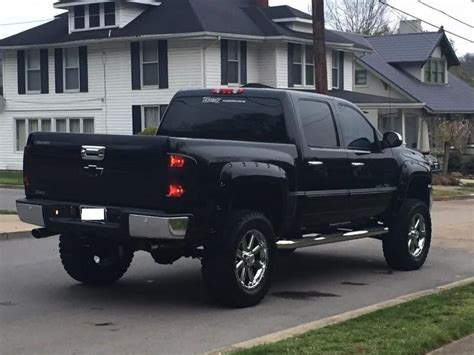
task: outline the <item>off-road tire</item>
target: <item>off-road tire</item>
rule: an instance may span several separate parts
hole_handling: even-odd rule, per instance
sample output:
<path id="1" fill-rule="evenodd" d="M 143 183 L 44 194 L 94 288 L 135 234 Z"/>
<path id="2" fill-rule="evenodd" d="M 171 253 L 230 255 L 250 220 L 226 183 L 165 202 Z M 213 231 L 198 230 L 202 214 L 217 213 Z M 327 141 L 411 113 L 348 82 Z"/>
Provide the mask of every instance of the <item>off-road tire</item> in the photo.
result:
<path id="1" fill-rule="evenodd" d="M 409 271 L 416 270 L 422 267 L 425 262 L 428 255 L 431 243 L 432 231 L 432 227 L 429 207 L 422 201 L 414 199 L 408 199 L 403 204 L 397 216 L 390 225 L 390 231 L 387 235 L 383 237 L 383 250 L 386 262 L 392 268 L 398 270 Z M 426 234 L 424 245 L 419 255 L 415 256 L 409 251 L 409 240 L 410 224 L 413 218 L 420 215 L 424 218 Z"/>
<path id="2" fill-rule="evenodd" d="M 67 273 L 74 279 L 82 283 L 95 286 L 112 284 L 120 279 L 128 269 L 132 261 L 134 254 L 132 250 L 122 245 L 116 244 L 112 244 L 105 246 L 101 246 L 85 239 L 67 235 L 60 235 L 59 251 L 62 263 Z M 98 259 L 98 257 L 102 256 L 102 259 Z"/>
<path id="3" fill-rule="evenodd" d="M 274 231 L 271 222 L 261 213 L 248 210 L 237 210 L 231 212 L 224 226 L 217 234 L 216 239 L 205 246 L 202 262 L 202 274 L 204 283 L 213 299 L 222 305 L 237 308 L 249 307 L 258 304 L 266 295 L 270 287 L 275 258 L 275 240 Z M 268 251 L 265 271 L 261 280 L 254 289 L 248 289 L 242 285 L 238 275 L 237 266 L 237 253 L 243 238 L 256 230 L 261 233 L 260 238 L 264 238 Z"/>

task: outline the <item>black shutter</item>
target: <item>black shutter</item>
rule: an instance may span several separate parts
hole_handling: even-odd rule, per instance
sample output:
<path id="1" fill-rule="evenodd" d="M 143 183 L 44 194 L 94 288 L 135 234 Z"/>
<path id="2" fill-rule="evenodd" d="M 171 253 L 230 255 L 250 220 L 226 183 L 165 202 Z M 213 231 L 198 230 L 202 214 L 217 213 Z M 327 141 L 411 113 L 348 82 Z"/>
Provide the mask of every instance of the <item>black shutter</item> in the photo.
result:
<path id="1" fill-rule="evenodd" d="M 141 82 L 140 53 L 140 43 L 138 42 L 132 42 L 131 45 L 131 66 L 132 86 L 132 90 L 140 90 L 141 86 Z"/>
<path id="2" fill-rule="evenodd" d="M 227 66 L 228 60 L 228 41 L 226 40 L 221 40 L 221 84 L 224 85 L 228 85 L 228 70 Z"/>
<path id="3" fill-rule="evenodd" d="M 49 53 L 48 49 L 41 49 L 40 52 L 40 61 L 41 89 L 41 93 L 44 94 L 48 94 L 49 92 Z"/>
<path id="4" fill-rule="evenodd" d="M 87 48 L 86 46 L 82 46 L 80 47 L 79 48 L 79 55 L 80 77 L 80 92 L 88 92 L 88 55 Z"/>
<path id="5" fill-rule="evenodd" d="M 340 51 L 339 54 L 339 88 L 340 90 L 344 90 L 344 52 Z"/>
<path id="6" fill-rule="evenodd" d="M 56 48 L 55 51 L 55 89 L 56 93 L 62 93 L 64 92 L 63 75 L 63 49 L 61 48 Z"/>
<path id="7" fill-rule="evenodd" d="M 25 62 L 25 51 L 23 50 L 18 50 L 17 53 L 17 68 L 18 94 L 26 94 L 26 76 L 25 69 L 26 71 Z"/>
<path id="8" fill-rule="evenodd" d="M 132 124 L 133 134 L 135 135 L 141 132 L 142 131 L 141 112 L 141 106 L 134 106 L 136 105 L 132 106 Z"/>
<path id="9" fill-rule="evenodd" d="M 240 41 L 241 57 L 241 84 L 246 86 L 247 82 L 247 42 L 243 41 L 241 43 Z"/>
<path id="10" fill-rule="evenodd" d="M 169 87 L 168 76 L 168 44 L 166 40 L 161 40 L 158 42 L 159 62 L 159 88 L 161 89 L 165 89 Z"/>
<path id="11" fill-rule="evenodd" d="M 294 53 L 294 44 L 292 43 L 288 43 L 288 87 L 294 87 L 293 70 L 293 63 L 294 57 L 293 59 Z"/>

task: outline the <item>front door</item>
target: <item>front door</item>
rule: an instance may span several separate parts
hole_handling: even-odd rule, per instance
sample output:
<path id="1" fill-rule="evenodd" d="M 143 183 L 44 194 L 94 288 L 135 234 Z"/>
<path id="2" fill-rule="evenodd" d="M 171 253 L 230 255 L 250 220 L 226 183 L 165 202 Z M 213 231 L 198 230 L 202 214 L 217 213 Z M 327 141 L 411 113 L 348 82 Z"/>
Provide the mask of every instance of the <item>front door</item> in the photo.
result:
<path id="1" fill-rule="evenodd" d="M 338 104 L 338 115 L 345 146 L 347 150 L 350 167 L 350 202 L 353 220 L 362 219 L 378 216 L 388 208 L 396 191 L 397 181 L 397 164 L 390 149 L 381 150 L 379 145 L 377 132 L 361 112 L 357 109 L 351 106 L 343 104 Z"/>
<path id="2" fill-rule="evenodd" d="M 298 194 L 300 202 L 302 227 L 308 230 L 328 224 L 346 222 L 350 207 L 349 202 L 349 164 L 346 150 L 342 149 L 335 122 L 332 107 L 326 102 L 313 99 L 300 99 L 297 104 L 300 127 L 303 134 L 302 145 L 304 160 L 299 171 L 300 181 Z"/>

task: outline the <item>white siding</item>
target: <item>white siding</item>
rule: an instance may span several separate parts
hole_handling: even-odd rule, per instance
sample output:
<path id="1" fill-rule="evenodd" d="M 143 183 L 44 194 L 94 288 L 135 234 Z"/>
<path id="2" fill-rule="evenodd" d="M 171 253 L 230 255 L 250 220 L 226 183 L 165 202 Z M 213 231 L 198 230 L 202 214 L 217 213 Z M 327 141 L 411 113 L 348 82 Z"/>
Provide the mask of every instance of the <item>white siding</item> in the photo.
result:
<path id="1" fill-rule="evenodd" d="M 276 74 L 277 77 L 276 82 L 276 86 L 279 88 L 288 88 L 288 43 L 278 43 L 276 46 L 276 69 L 277 67 Z"/>
<path id="2" fill-rule="evenodd" d="M 399 99 L 407 99 L 407 97 L 394 88 L 389 85 L 384 85 L 384 82 L 374 75 L 369 71 L 367 74 L 367 86 L 355 87 L 355 91 L 357 92 L 386 97 L 394 98 Z"/>
<path id="3" fill-rule="evenodd" d="M 434 58 L 441 58 L 442 56 L 442 51 L 440 46 L 437 46 L 433 51 L 431 56 Z"/>
<path id="4" fill-rule="evenodd" d="M 204 75 L 204 87 L 217 87 L 221 86 L 221 52 L 220 41 L 213 40 L 209 40 L 203 42 L 203 57 L 205 63 L 203 77 Z"/>
<path id="5" fill-rule="evenodd" d="M 412 64 L 406 64 L 401 66 L 401 69 L 405 71 L 414 77 L 421 81 L 422 79 L 422 68 L 419 63 L 416 63 Z"/>
<path id="6" fill-rule="evenodd" d="M 119 0 L 121 1 L 117 1 L 117 23 L 121 29 L 122 28 L 132 21 L 147 9 L 146 5 L 139 4 L 126 2 L 123 0 Z"/>
<path id="7" fill-rule="evenodd" d="M 346 52 L 344 54 L 344 64 L 343 62 L 344 70 L 344 76 L 343 80 L 344 84 L 344 90 L 348 91 L 352 91 L 353 89 L 354 70 L 353 69 L 353 57 L 352 53 Z"/>
<path id="8" fill-rule="evenodd" d="M 263 43 L 259 45 L 258 69 L 259 73 L 260 83 L 270 86 L 275 87 L 277 86 L 277 64 L 276 45 L 273 43 Z M 283 60 L 279 60 L 279 65 L 283 65 Z"/>
<path id="9" fill-rule="evenodd" d="M 260 83 L 259 68 L 259 51 L 260 43 L 252 42 L 247 42 L 247 83 Z"/>

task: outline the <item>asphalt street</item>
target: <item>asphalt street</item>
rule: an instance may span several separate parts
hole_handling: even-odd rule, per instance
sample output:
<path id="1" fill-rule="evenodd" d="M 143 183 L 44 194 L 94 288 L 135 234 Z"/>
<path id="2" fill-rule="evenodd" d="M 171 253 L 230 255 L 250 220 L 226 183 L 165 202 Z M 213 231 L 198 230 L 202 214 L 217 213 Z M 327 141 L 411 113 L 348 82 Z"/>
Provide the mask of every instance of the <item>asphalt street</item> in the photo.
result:
<path id="1" fill-rule="evenodd" d="M 253 308 L 237 310 L 218 307 L 209 301 L 202 286 L 199 260 L 182 260 L 171 266 L 156 265 L 150 256 L 144 253 L 137 253 L 131 269 L 120 282 L 113 286 L 104 288 L 90 288 L 76 283 L 65 274 L 59 260 L 56 237 L 43 240 L 24 239 L 0 241 L 0 354 L 134 354 L 157 353 L 178 354 L 201 353 L 234 343 L 408 294 L 474 276 L 474 247 L 472 243 L 474 223 L 474 200 L 436 203 L 434 211 L 434 236 L 435 242 L 426 265 L 420 271 L 410 272 L 391 271 L 384 263 L 380 242 L 375 240 L 363 240 L 306 249 L 280 260 L 271 291 L 262 304 Z"/>
<path id="2" fill-rule="evenodd" d="M 0 188 L 0 210 L 16 210 L 16 206 L 15 201 L 20 198 L 24 197 L 25 195 L 23 190 L 15 189 L 10 189 Z"/>

